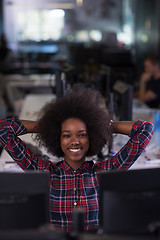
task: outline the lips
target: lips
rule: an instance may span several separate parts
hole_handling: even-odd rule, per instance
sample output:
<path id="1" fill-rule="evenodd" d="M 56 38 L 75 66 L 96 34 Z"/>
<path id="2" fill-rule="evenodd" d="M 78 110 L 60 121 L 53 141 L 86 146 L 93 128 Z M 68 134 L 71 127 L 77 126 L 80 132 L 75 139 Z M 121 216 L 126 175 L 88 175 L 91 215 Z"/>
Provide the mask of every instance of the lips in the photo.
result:
<path id="1" fill-rule="evenodd" d="M 82 148 L 69 148 L 69 152 L 70 151 L 74 153 L 78 153 L 81 149 Z"/>

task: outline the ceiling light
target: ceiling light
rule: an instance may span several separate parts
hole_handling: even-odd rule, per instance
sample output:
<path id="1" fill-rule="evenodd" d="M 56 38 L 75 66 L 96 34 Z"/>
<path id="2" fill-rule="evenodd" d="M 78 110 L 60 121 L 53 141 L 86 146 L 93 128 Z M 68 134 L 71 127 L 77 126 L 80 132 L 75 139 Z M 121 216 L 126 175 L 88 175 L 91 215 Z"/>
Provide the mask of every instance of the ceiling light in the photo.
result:
<path id="1" fill-rule="evenodd" d="M 82 6 L 83 4 L 83 0 L 76 0 L 76 4 L 79 6 Z"/>
<path id="2" fill-rule="evenodd" d="M 60 9 L 58 8 L 63 9 L 72 9 L 76 6 L 74 4 L 70 3 L 48 3 L 47 2 L 46 7 L 50 9 L 52 8 L 53 10 L 53 8 Z"/>

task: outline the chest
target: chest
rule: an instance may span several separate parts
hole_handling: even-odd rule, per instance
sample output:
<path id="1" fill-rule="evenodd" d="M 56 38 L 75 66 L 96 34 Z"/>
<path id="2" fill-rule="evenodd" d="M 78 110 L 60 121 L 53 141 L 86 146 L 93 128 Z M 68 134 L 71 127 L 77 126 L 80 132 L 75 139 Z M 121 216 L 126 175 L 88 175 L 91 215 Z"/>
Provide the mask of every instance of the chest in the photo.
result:
<path id="1" fill-rule="evenodd" d="M 93 199 L 98 197 L 99 181 L 98 183 L 97 173 L 89 174 L 91 173 L 85 173 L 81 174 L 71 174 L 73 175 L 67 174 L 54 174 L 51 176 L 50 183 L 50 195 L 52 199 L 59 198 L 63 198 L 73 201 L 76 199 L 74 198 L 80 199 L 83 201 L 87 199 Z"/>

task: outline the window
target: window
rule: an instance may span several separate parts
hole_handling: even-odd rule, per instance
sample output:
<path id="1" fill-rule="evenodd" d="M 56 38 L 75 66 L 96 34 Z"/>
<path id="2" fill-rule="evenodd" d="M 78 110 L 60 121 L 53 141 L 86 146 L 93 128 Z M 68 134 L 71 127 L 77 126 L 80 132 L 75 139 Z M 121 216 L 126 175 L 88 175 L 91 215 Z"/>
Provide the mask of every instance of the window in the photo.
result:
<path id="1" fill-rule="evenodd" d="M 63 34 L 64 23 L 65 11 L 61 9 L 56 9 L 52 10 L 30 10 L 24 11 L 21 10 L 18 14 L 17 29 L 18 27 L 18 40 L 21 41 L 29 40 L 38 41 L 43 41 L 51 39 L 52 40 L 57 40 L 61 38 Z"/>

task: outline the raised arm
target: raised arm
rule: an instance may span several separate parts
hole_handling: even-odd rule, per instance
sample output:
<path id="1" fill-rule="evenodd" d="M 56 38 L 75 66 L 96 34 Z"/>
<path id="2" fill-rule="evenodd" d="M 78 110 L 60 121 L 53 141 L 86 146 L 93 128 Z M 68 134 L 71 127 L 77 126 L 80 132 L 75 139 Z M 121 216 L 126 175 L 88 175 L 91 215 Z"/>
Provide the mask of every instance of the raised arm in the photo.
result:
<path id="1" fill-rule="evenodd" d="M 27 130 L 28 133 L 37 133 L 38 132 L 37 129 L 38 122 L 36 121 L 22 120 L 20 120 L 20 121 Z"/>
<path id="2" fill-rule="evenodd" d="M 100 169 L 110 170 L 113 169 L 128 169 L 136 160 L 144 150 L 150 141 L 153 134 L 154 128 L 153 124 L 149 122 L 140 120 L 134 122 L 133 121 L 129 122 L 130 121 L 113 122 L 113 124 L 115 131 L 113 132 L 122 134 L 129 135 L 129 139 L 127 143 L 123 146 L 117 154 L 113 156 L 113 157 L 101 162 L 99 168 Z"/>
<path id="3" fill-rule="evenodd" d="M 119 122 L 114 124 L 117 126 L 117 131 L 118 133 L 129 134 L 130 139 L 128 141 L 120 151 L 113 157 L 112 162 L 113 163 L 114 161 L 114 168 L 123 169 L 128 169 L 136 160 L 144 150 L 150 141 L 153 134 L 154 128 L 153 124 L 152 123 L 145 121 L 139 120 L 135 122 Z M 131 131 L 128 130 L 132 129 L 131 130 Z"/>
<path id="4" fill-rule="evenodd" d="M 122 134 L 126 135 L 130 135 L 129 134 L 132 129 L 132 125 L 133 126 L 135 122 L 133 121 L 115 121 L 114 124 L 114 133 Z"/>
<path id="5" fill-rule="evenodd" d="M 51 162 L 49 161 L 44 160 L 35 155 L 30 149 L 26 147 L 25 143 L 18 136 L 23 135 L 27 133 L 36 133 L 37 131 L 37 123 L 38 122 L 22 120 L 20 122 L 17 118 L 13 117 L 13 118 L 6 119 L 4 120 L 0 120 L 0 141 L 2 145 L 3 145 L 5 149 L 18 165 L 24 170 L 47 170 L 50 166 Z"/>

